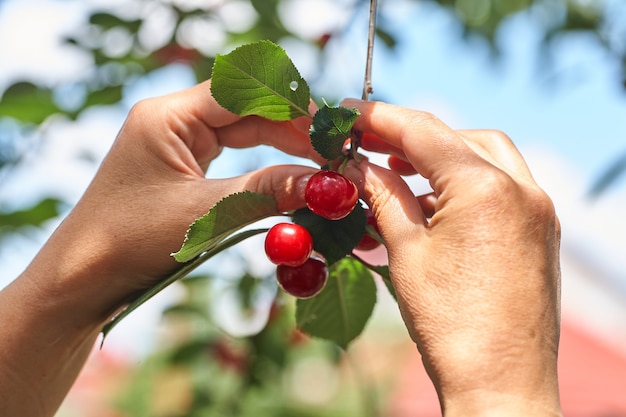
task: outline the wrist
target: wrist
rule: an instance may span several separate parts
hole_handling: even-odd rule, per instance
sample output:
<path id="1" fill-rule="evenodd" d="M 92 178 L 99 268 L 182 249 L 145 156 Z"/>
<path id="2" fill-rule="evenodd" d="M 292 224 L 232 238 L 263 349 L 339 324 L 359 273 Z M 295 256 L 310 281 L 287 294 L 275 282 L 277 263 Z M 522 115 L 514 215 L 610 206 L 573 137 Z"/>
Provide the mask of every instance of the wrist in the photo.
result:
<path id="1" fill-rule="evenodd" d="M 515 417 L 519 416 L 556 417 L 562 417 L 562 414 L 559 403 L 558 394 L 550 393 L 539 393 L 538 395 L 529 397 L 502 392 L 488 391 L 476 391 L 472 392 L 466 392 L 452 399 L 443 399 L 442 408 L 444 417 L 454 417 L 458 416 L 469 417 Z"/>
<path id="2" fill-rule="evenodd" d="M 498 416 L 561 416 L 557 374 L 557 364 L 556 353 L 549 349 L 535 351 L 529 348 L 525 353 L 514 358 L 508 358 L 482 357 L 478 355 L 472 366 L 465 365 L 448 367 L 449 372 L 443 377 L 434 380 L 439 397 L 444 417 L 469 416 L 485 417 Z"/>
<path id="3" fill-rule="evenodd" d="M 33 301 L 33 306 L 39 313 L 69 324 L 74 328 L 89 332 L 94 330 L 98 331 L 102 326 L 116 311 L 120 309 L 129 295 L 120 293 L 115 283 L 120 280 L 115 271 L 116 265 L 115 244 L 104 230 L 99 230 L 98 225 L 74 219 L 71 213 L 48 240 L 16 282 L 28 295 Z"/>

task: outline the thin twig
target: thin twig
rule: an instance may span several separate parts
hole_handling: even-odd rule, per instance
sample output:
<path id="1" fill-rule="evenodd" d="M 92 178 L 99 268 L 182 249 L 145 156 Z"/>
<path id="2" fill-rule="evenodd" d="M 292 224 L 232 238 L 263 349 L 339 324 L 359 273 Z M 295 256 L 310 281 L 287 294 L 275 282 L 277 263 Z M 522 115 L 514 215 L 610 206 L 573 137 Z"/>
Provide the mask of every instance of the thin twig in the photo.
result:
<path id="1" fill-rule="evenodd" d="M 371 76 L 373 56 L 373 49 L 375 37 L 377 8 L 377 0 L 370 0 L 369 23 L 367 52 L 365 72 L 364 82 L 362 96 L 362 100 L 367 101 L 370 95 L 373 91 Z M 351 140 L 350 150 L 352 158 L 359 160 L 358 150 L 361 146 L 362 132 L 358 131 L 354 131 Z"/>
<path id="2" fill-rule="evenodd" d="M 369 22 L 368 41 L 365 75 L 362 98 L 362 100 L 368 100 L 369 95 L 373 92 L 372 82 L 371 78 L 373 54 L 373 49 L 375 37 L 377 8 L 377 0 L 370 0 Z"/>

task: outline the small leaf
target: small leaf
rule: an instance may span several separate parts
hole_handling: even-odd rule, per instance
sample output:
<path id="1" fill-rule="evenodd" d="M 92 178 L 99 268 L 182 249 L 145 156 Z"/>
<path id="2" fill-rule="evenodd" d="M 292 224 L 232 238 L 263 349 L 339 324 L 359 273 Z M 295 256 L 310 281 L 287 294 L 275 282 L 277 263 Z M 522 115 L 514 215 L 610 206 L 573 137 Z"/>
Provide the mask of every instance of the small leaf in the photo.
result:
<path id="1" fill-rule="evenodd" d="M 24 227 L 31 226 L 40 226 L 46 221 L 59 215 L 59 208 L 62 203 L 60 200 L 53 198 L 46 198 L 29 207 L 11 212 L 0 212 L 0 231 L 4 228 L 9 229 L 17 230 Z"/>
<path id="2" fill-rule="evenodd" d="M 355 208 L 349 215 L 342 219 L 338 220 L 328 220 L 312 212 L 307 208 L 300 209 L 294 212 L 293 217 L 293 222 L 304 226 L 310 232 L 314 243 L 314 249 L 318 252 L 323 255 L 329 265 L 331 265 L 352 252 L 364 234 L 366 222 L 365 210 L 358 203 Z"/>
<path id="3" fill-rule="evenodd" d="M 309 116 L 308 108 L 310 100 L 310 88 L 282 47 L 268 41 L 262 41 L 244 45 L 225 55 L 217 55 L 213 69 L 211 89 L 213 96 L 221 106 L 240 116 L 256 115 L 273 120 L 289 120 L 302 116 Z"/>
<path id="4" fill-rule="evenodd" d="M 216 204 L 208 213 L 194 222 L 188 230 L 181 249 L 172 255 L 177 262 L 186 262 L 213 247 L 227 236 L 247 225 L 267 217 L 277 214 L 276 202 L 272 196 L 246 191 L 227 196 Z"/>
<path id="5" fill-rule="evenodd" d="M 82 107 L 85 108 L 93 106 L 104 105 L 112 105 L 117 103 L 121 101 L 123 96 L 123 85 L 110 85 L 97 90 L 90 91 L 87 96 L 86 101 Z"/>
<path id="6" fill-rule="evenodd" d="M 397 301 L 397 296 L 390 277 L 389 268 L 387 265 L 364 265 L 379 275 L 393 299 Z"/>
<path id="7" fill-rule="evenodd" d="M 397 41 L 395 37 L 388 31 L 379 27 L 378 26 L 375 30 L 376 35 L 388 48 L 392 49 L 396 47 L 397 45 Z"/>
<path id="8" fill-rule="evenodd" d="M 299 328 L 310 335 L 332 341 L 345 349 L 363 330 L 373 311 L 376 300 L 376 286 L 371 273 L 362 263 L 350 258 L 345 258 L 331 267 L 327 284 L 320 294 L 310 299 L 298 299 L 296 305 L 296 320 Z"/>
<path id="9" fill-rule="evenodd" d="M 332 160 L 336 159 L 342 155 L 343 146 L 345 142 L 351 135 L 353 125 L 359 115 L 359 110 L 351 108 L 323 106 L 315 113 L 309 134 L 314 149 L 321 155 L 328 160 Z"/>
<path id="10" fill-rule="evenodd" d="M 96 12 L 91 15 L 88 22 L 92 25 L 99 26 L 104 29 L 110 29 L 119 27 L 123 27 L 127 28 L 130 32 L 137 32 L 143 21 L 139 19 L 126 20 L 116 15 L 104 12 Z"/>
<path id="11" fill-rule="evenodd" d="M 388 265 L 373 265 L 368 262 L 364 260 L 354 253 L 352 253 L 351 257 L 360 262 L 364 266 L 373 272 L 379 275 L 393 299 L 397 301 L 397 296 L 391 280 L 389 269 Z"/>
<path id="12" fill-rule="evenodd" d="M 61 112 L 54 100 L 52 90 L 47 88 L 41 87 L 29 82 L 21 81 L 13 84 L 4 91 L 0 101 L 0 115 L 11 117 L 19 121 L 27 123 L 41 124 L 46 118 L 53 114 Z"/>

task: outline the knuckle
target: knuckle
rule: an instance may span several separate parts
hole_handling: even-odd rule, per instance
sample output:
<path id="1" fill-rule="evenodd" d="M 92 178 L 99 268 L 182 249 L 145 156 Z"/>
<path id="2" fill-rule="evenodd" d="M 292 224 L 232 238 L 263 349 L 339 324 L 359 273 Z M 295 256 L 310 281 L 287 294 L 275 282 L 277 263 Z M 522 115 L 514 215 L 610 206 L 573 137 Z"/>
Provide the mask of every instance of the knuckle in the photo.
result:
<path id="1" fill-rule="evenodd" d="M 511 139 L 507 134 L 502 131 L 498 130 L 486 130 L 485 133 L 485 137 L 492 142 L 498 144 L 502 144 L 513 145 L 513 141 Z"/>
<path id="2" fill-rule="evenodd" d="M 475 170 L 471 175 L 475 177 L 471 182 L 475 185 L 471 187 L 471 192 L 475 201 L 481 201 L 485 203 L 500 204 L 521 204 L 525 209 L 543 216 L 554 216 L 555 209 L 552 201 L 545 191 L 535 184 L 525 181 L 520 182 L 503 170 L 494 168 Z"/>
<path id="3" fill-rule="evenodd" d="M 527 208 L 529 208 L 529 212 L 532 213 L 532 217 L 545 221 L 552 221 L 554 224 L 556 233 L 560 236 L 560 223 L 556 214 L 556 209 L 552 200 L 545 191 L 538 187 L 534 187 L 526 193 Z"/>
<path id="4" fill-rule="evenodd" d="M 416 131 L 430 131 L 442 123 L 434 114 L 428 112 L 422 111 L 410 111 L 406 116 L 406 122 L 403 134 L 404 133 L 408 133 Z"/>
<path id="5" fill-rule="evenodd" d="M 499 169 L 481 169 L 474 172 L 474 174 L 477 178 L 471 183 L 476 184 L 471 188 L 475 199 L 491 201 L 490 200 L 498 201 L 503 197 L 507 196 L 513 192 L 517 187 L 517 185 L 513 178 L 503 171 Z"/>

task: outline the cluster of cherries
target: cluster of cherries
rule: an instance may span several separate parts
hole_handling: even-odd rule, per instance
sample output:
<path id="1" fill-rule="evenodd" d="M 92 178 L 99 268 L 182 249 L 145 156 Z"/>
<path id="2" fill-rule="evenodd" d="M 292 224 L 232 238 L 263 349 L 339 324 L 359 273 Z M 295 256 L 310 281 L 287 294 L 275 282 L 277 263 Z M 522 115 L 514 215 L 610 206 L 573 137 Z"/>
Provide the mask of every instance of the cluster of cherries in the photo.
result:
<path id="1" fill-rule="evenodd" d="M 309 298 L 318 294 L 326 284 L 328 277 L 328 269 L 325 261 L 314 253 L 312 236 L 306 228 L 298 224 L 286 222 L 282 222 L 273 226 L 267 233 L 264 247 L 268 259 L 277 266 L 276 274 L 278 283 L 284 291 L 298 298 Z M 329 220 L 339 220 L 350 214 L 358 202 L 358 189 L 352 181 L 338 172 L 329 170 L 321 170 L 310 178 L 305 188 L 305 200 L 308 208 L 314 213 Z M 378 246 L 379 242 L 366 233 L 355 249 L 370 250 Z M 374 216 L 368 208 L 366 212 L 368 224 L 376 227 Z"/>

